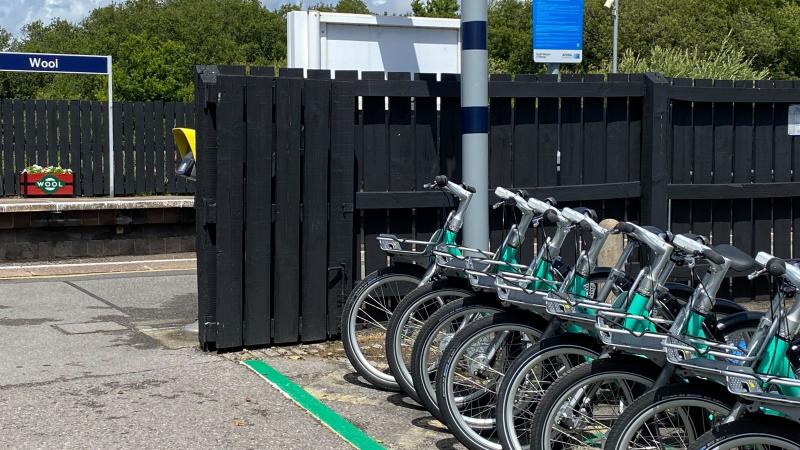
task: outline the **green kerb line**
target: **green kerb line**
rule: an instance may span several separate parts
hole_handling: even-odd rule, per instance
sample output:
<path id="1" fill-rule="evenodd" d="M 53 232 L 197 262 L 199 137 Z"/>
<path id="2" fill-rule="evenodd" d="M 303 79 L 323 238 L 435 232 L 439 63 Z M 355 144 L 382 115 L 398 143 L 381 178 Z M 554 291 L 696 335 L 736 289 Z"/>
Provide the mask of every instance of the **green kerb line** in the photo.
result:
<path id="1" fill-rule="evenodd" d="M 244 364 L 271 384 L 284 395 L 289 398 L 354 447 L 360 449 L 385 449 L 361 430 L 326 406 L 288 378 L 261 360 L 246 360 Z"/>

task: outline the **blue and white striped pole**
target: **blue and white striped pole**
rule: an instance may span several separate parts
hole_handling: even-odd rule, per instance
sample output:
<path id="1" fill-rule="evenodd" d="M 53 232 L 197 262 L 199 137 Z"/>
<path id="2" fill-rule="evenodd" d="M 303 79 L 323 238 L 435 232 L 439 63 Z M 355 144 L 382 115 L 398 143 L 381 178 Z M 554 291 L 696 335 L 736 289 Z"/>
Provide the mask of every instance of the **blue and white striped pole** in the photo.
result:
<path id="1" fill-rule="evenodd" d="M 487 22 L 488 8 L 486 0 L 462 0 L 461 5 L 461 108 L 462 130 L 462 174 L 464 182 L 475 187 L 476 193 L 466 213 L 464 224 L 464 244 L 469 247 L 489 250 L 488 175 L 488 133 L 489 129 L 488 106 L 488 59 Z"/>

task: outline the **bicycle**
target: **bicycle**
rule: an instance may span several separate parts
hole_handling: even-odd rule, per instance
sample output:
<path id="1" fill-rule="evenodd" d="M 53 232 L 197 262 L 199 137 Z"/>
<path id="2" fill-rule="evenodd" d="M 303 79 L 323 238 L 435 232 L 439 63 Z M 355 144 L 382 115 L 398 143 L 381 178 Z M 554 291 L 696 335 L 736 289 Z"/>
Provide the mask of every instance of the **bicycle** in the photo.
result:
<path id="1" fill-rule="evenodd" d="M 456 331 L 481 318 L 503 310 L 496 297 L 496 287 L 493 281 L 499 276 L 510 276 L 517 272 L 505 271 L 495 274 L 480 272 L 470 269 L 470 282 L 485 292 L 449 303 L 438 311 L 427 320 L 419 333 L 412 349 L 412 358 L 410 366 L 415 391 L 420 402 L 436 417 L 440 417 L 434 389 L 432 382 L 438 362 L 439 351 L 445 348 L 449 340 Z M 543 219 L 552 222 L 558 222 L 558 216 L 551 202 L 545 202 L 535 199 L 529 199 L 528 203 Z M 517 265 L 518 280 L 530 275 L 537 267 L 537 263 L 541 258 L 544 247 L 529 266 Z M 546 278 L 561 280 L 563 267 L 552 265 Z M 550 252 L 556 254 L 564 239 L 550 242 Z"/>
<path id="2" fill-rule="evenodd" d="M 677 369 L 669 384 L 660 383 L 629 405 L 609 432 L 606 444 L 607 449 L 626 449 L 646 445 L 650 448 L 665 448 L 684 449 L 699 436 L 729 414 L 737 398 L 728 392 L 724 375 L 727 364 L 733 362 L 744 367 L 752 366 L 757 358 L 745 356 L 748 343 L 753 344 L 761 338 L 754 336 L 742 336 L 738 342 L 722 344 L 697 337 L 697 324 L 702 316 L 706 316 L 709 308 L 706 299 L 699 295 L 687 307 L 688 313 L 682 315 L 675 321 L 663 346 L 669 365 Z M 706 276 L 700 285 L 703 289 L 717 290 L 729 267 L 736 272 L 750 271 L 757 262 L 737 249 L 723 244 L 714 248 L 724 256 L 727 267 L 716 265 L 712 261 Z M 763 314 L 749 312 L 746 321 L 761 320 Z M 779 291 L 773 303 L 778 306 L 786 293 Z M 749 275 L 751 279 L 758 275 L 759 271 Z M 759 324 L 756 330 L 764 326 Z"/>
<path id="3" fill-rule="evenodd" d="M 788 299 L 793 299 L 800 284 L 800 268 L 762 251 L 755 258 L 762 270 L 781 280 L 782 284 L 770 308 L 770 317 L 763 318 L 746 355 L 728 355 L 740 358 L 741 364 L 728 364 L 722 372 L 729 392 L 735 395 L 737 400 L 722 423 L 701 436 L 687 447 L 692 450 L 747 448 L 758 449 L 800 449 L 800 433 L 797 426 L 800 421 L 800 382 L 795 374 L 800 366 L 792 343 L 800 333 L 800 304 L 796 301 L 790 306 L 784 302 Z"/>
<path id="4" fill-rule="evenodd" d="M 607 231 L 596 223 L 590 210 L 565 208 L 560 212 L 554 212 L 558 229 L 542 248 L 525 275 L 507 273 L 498 275 L 495 280 L 496 292 L 500 302 L 505 306 L 504 311 L 475 322 L 457 332 L 442 354 L 439 368 L 435 376 L 435 390 L 437 403 L 442 417 L 449 428 L 463 444 L 470 448 L 499 448 L 496 439 L 494 413 L 495 390 L 509 364 L 513 363 L 517 355 L 544 337 L 557 333 L 562 324 L 552 321 L 548 324 L 546 319 L 544 297 L 550 292 L 558 291 L 570 295 L 586 297 L 590 286 L 595 289 L 608 278 L 608 271 L 595 272 L 597 257 L 608 235 Z M 574 267 L 563 280 L 554 280 L 550 271 L 568 234 L 577 229 L 592 232 L 594 239 L 589 252 L 581 254 Z M 420 373 L 416 378 L 424 378 L 424 374 Z"/>
<path id="5" fill-rule="evenodd" d="M 713 250 L 697 242 L 700 238 L 696 235 L 674 236 L 664 233 L 660 236 L 633 224 L 621 223 L 616 228 L 648 246 L 656 256 L 655 262 L 641 271 L 631 290 L 619 296 L 609 310 L 597 310 L 595 329 L 607 350 L 601 357 L 581 364 L 571 369 L 551 384 L 540 400 L 531 420 L 530 449 L 563 448 L 602 448 L 607 431 L 615 422 L 622 410 L 654 385 L 668 381 L 674 374 L 674 368 L 666 360 L 663 347 L 670 326 L 690 311 L 687 307 L 692 301 L 677 309 L 662 301 L 665 281 L 676 265 L 693 265 L 698 258 L 706 258 L 718 265 L 725 261 L 724 254 L 732 260 L 744 255 L 731 247 L 717 247 Z M 736 315 L 720 319 L 717 327 L 713 312 L 716 292 L 710 281 L 706 280 L 709 286 L 695 288 L 693 297 L 702 295 L 708 316 L 691 314 L 691 335 L 710 341 L 724 342 L 728 339 L 739 339 L 757 325 Z"/>
<path id="6" fill-rule="evenodd" d="M 354 286 L 343 307 L 340 326 L 345 353 L 353 368 L 367 381 L 377 387 L 389 390 L 398 390 L 399 386 L 385 365 L 385 353 L 382 348 L 387 323 L 395 307 L 406 294 L 415 288 L 426 283 L 438 274 L 439 267 L 432 263 L 434 247 L 443 244 L 450 246 L 456 245 L 458 234 L 462 227 L 464 214 L 475 192 L 474 188 L 465 184 L 459 185 L 440 175 L 435 178 L 433 183 L 424 185 L 426 189 L 436 189 L 456 197 L 459 203 L 455 211 L 451 211 L 441 229 L 437 230 L 429 241 L 421 241 L 400 238 L 394 235 L 381 234 L 377 237 L 380 247 L 392 260 L 392 265 L 372 272 Z M 456 252 L 453 246 L 450 251 Z"/>

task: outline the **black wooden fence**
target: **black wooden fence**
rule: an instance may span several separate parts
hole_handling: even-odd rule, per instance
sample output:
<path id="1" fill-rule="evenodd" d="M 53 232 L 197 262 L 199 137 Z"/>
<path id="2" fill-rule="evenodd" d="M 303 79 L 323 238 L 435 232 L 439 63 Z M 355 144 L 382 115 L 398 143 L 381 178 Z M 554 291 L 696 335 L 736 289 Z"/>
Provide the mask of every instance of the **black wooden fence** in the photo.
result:
<path id="1" fill-rule="evenodd" d="M 108 159 L 108 114 L 106 102 L 21 100 L 2 99 L 0 103 L 0 196 L 19 195 L 19 174 L 27 165 L 37 164 L 42 166 L 55 165 L 71 169 L 75 174 L 75 191 L 77 196 L 97 196 L 109 194 Z M 194 110 L 192 104 L 155 101 L 151 102 L 122 102 L 114 104 L 114 115 L 115 195 L 182 193 L 194 192 L 194 185 L 175 175 L 175 168 L 179 161 L 171 133 L 173 127 L 194 127 Z"/>
<path id="2" fill-rule="evenodd" d="M 460 179 L 459 77 L 396 73 L 345 72 L 309 71 L 305 79 L 299 70 L 282 69 L 276 78 L 272 69 L 252 68 L 246 77 L 243 68 L 210 66 L 199 69 L 196 95 L 200 154 L 197 203 L 200 339 L 204 345 L 220 348 L 323 340 L 337 335 L 341 305 L 355 280 L 388 262 L 373 238 L 382 231 L 423 239 L 439 227 L 450 202 L 445 195 L 421 190 L 439 172 Z M 490 83 L 490 185 L 525 188 L 538 197 L 554 196 L 564 204 L 594 207 L 600 215 L 710 235 L 715 243 L 732 242 L 749 253 L 763 248 L 783 257 L 800 256 L 800 246 L 790 235 L 800 224 L 800 184 L 793 183 L 800 157 L 800 139 L 787 134 L 787 104 L 800 101 L 800 86 L 785 82 L 730 82 L 703 80 L 668 80 L 657 74 L 639 75 L 533 76 L 495 76 Z M 749 298 L 766 294 L 768 287 L 737 278 L 723 288 L 722 295 Z M 496 245 L 512 219 L 510 212 L 494 211 L 491 217 L 492 241 Z M 564 261 L 573 261 L 575 249 L 567 246 Z M 525 245 L 523 260 L 533 255 L 533 243 Z"/>

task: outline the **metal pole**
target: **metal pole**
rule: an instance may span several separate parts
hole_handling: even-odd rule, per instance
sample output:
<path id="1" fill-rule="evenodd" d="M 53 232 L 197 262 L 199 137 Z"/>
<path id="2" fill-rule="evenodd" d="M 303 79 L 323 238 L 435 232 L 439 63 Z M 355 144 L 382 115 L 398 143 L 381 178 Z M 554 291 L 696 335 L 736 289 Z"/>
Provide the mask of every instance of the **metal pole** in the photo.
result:
<path id="1" fill-rule="evenodd" d="M 619 25 L 619 0 L 614 0 L 612 8 L 612 13 L 614 18 L 613 31 L 613 47 L 612 64 L 612 68 L 611 73 L 618 73 L 618 47 Z"/>
<path id="2" fill-rule="evenodd" d="M 109 196 L 114 198 L 115 184 L 115 180 L 114 173 L 115 169 L 114 154 L 114 143 L 113 125 L 114 121 L 113 114 L 113 87 L 112 64 L 112 56 L 107 56 L 108 92 L 108 168 L 109 190 Z"/>
<path id="3" fill-rule="evenodd" d="M 467 211 L 464 223 L 464 244 L 469 247 L 489 250 L 488 177 L 488 80 L 487 21 L 488 9 L 487 2 L 483 0 L 466 0 L 461 3 L 461 101 L 463 181 L 475 187 L 476 194 Z"/>
<path id="4" fill-rule="evenodd" d="M 556 63 L 549 63 L 548 62 L 547 67 L 548 74 L 553 75 L 558 75 L 560 72 L 560 64 Z"/>

